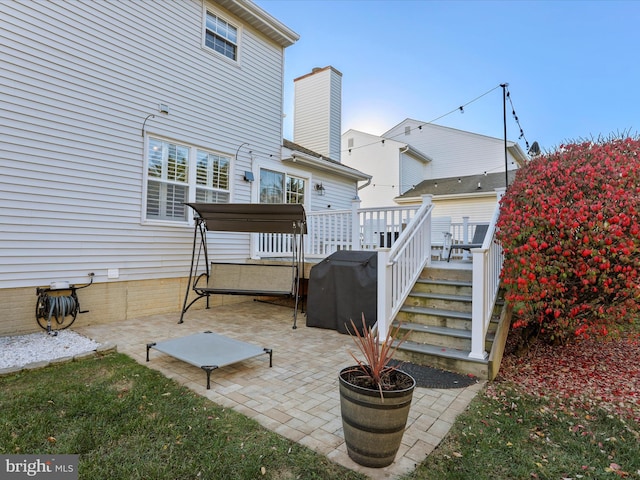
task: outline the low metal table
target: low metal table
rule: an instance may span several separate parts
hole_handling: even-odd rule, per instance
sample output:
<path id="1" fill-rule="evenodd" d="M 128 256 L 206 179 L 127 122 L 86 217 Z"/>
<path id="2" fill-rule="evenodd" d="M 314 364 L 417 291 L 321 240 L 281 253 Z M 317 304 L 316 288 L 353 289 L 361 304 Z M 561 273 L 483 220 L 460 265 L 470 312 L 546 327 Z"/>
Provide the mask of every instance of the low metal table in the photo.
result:
<path id="1" fill-rule="evenodd" d="M 204 370 L 207 376 L 207 389 L 210 389 L 210 377 L 212 371 L 221 367 L 235 363 L 264 354 L 269 354 L 269 367 L 272 367 L 272 349 L 259 347 L 255 345 L 240 341 L 216 334 L 210 331 L 195 334 L 184 337 L 146 344 L 147 352 L 146 361 L 149 362 L 149 352 L 151 348 L 198 367 Z"/>

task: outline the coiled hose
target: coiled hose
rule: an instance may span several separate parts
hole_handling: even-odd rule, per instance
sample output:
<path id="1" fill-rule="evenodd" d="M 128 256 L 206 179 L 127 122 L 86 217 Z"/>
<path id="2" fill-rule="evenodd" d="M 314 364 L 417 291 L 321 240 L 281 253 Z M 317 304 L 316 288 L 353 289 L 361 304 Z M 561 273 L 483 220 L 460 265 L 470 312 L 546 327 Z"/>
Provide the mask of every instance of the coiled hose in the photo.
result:
<path id="1" fill-rule="evenodd" d="M 64 323 L 64 318 L 69 315 L 74 315 L 77 308 L 78 308 L 76 300 L 73 296 L 47 296 L 48 308 L 48 321 L 55 316 L 56 323 L 60 324 Z"/>

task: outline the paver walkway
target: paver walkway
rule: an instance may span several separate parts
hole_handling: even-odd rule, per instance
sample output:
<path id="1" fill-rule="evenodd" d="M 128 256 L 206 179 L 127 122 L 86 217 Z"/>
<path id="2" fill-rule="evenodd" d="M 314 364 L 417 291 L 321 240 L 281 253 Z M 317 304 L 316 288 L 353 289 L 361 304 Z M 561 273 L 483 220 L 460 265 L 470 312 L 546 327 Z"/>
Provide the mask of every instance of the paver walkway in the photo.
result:
<path id="1" fill-rule="evenodd" d="M 348 457 L 342 431 L 337 375 L 340 369 L 355 363 L 348 353 L 356 348 L 350 337 L 332 330 L 306 327 L 304 314 L 298 315 L 298 329 L 292 329 L 292 309 L 261 302 L 248 301 L 239 304 L 213 307 L 208 310 L 188 310 L 183 324 L 177 324 L 179 314 L 158 315 L 102 325 L 74 327 L 75 331 L 102 343 L 110 342 L 116 344 L 119 351 L 175 380 L 220 405 L 236 410 L 257 421 L 265 427 L 307 447 L 350 469 L 364 473 L 373 479 L 393 479 L 414 469 L 440 442 L 449 430 L 458 414 L 462 412 L 482 387 L 482 383 L 459 389 L 436 389 L 416 388 L 402 445 L 394 463 L 386 468 L 375 469 L 359 466 Z M 150 353 L 150 362 L 146 363 L 146 343 L 180 337 L 207 330 L 273 350 L 273 367 L 269 368 L 267 354 L 216 370 L 211 375 L 211 390 L 206 390 L 206 375 L 203 370 L 152 349 Z"/>

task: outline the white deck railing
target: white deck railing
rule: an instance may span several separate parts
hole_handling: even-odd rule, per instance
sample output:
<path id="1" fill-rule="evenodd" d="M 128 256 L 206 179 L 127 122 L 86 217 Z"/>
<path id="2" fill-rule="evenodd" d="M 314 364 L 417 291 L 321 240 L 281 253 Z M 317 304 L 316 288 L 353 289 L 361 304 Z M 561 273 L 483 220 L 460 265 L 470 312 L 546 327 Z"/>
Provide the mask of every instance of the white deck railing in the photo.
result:
<path id="1" fill-rule="evenodd" d="M 481 248 L 472 249 L 471 253 L 473 257 L 472 278 L 472 333 L 470 358 L 486 359 L 488 355 L 485 349 L 485 340 L 500 285 L 500 276 L 504 259 L 502 247 L 495 238 L 496 224 L 499 213 L 499 204 L 496 209 Z"/>
<path id="2" fill-rule="evenodd" d="M 323 258 L 339 250 L 376 250 L 380 248 L 389 248 L 399 238 L 401 233 L 410 223 L 420 207 L 419 205 L 400 207 L 359 208 L 360 202 L 354 200 L 352 210 L 335 210 L 319 212 L 308 212 L 306 216 L 307 224 L 307 234 L 304 240 L 305 258 Z M 292 253 L 292 235 L 262 233 L 257 235 L 255 257 L 261 258 L 268 257 L 290 257 Z M 357 228 L 352 227 L 357 224 Z"/>
<path id="3" fill-rule="evenodd" d="M 420 206 L 359 209 L 359 201 L 355 201 L 352 210 L 307 213 L 307 234 L 304 241 L 305 257 L 310 258 L 323 258 L 339 250 L 378 250 L 378 299 L 377 314 L 379 336 L 384 337 L 423 269 L 431 262 L 431 220 L 433 208 L 430 195 L 425 195 Z M 472 327 L 471 358 L 485 359 L 487 355 L 484 347 L 485 339 L 499 287 L 503 258 L 502 248 L 495 240 L 495 226 L 499 212 L 497 207 L 481 248 L 472 249 L 473 262 Z M 291 257 L 293 250 L 292 236 L 280 234 L 257 234 L 255 257 Z M 452 224 L 453 247 L 456 254 L 455 243 L 468 243 L 477 224 L 465 218 L 463 222 Z"/>
<path id="4" fill-rule="evenodd" d="M 431 261 L 431 219 L 433 208 L 430 195 L 424 197 L 422 205 L 397 241 L 389 248 L 382 248 L 378 250 L 378 294 L 377 317 L 378 333 L 380 340 L 384 340 L 393 320 L 399 311 L 425 266 Z"/>

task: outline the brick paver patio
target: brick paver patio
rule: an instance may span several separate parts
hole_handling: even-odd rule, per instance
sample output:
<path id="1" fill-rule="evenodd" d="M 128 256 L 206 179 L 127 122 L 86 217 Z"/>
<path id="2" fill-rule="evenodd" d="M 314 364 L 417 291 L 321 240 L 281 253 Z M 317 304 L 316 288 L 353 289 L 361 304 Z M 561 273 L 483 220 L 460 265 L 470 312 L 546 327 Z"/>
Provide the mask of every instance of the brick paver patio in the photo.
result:
<path id="1" fill-rule="evenodd" d="M 462 412 L 482 387 L 482 383 L 459 389 L 436 389 L 416 388 L 402 445 L 394 463 L 386 468 L 376 469 L 361 467 L 348 457 L 342 433 L 337 375 L 340 369 L 354 363 L 348 352 L 356 349 L 350 337 L 332 330 L 306 327 L 304 314 L 298 314 L 298 329 L 292 329 L 292 309 L 262 302 L 247 301 L 239 304 L 212 307 L 208 310 L 188 310 L 183 324 L 177 324 L 179 314 L 155 315 L 114 324 L 74 327 L 75 331 L 102 343 L 112 342 L 123 353 L 175 380 L 218 404 L 240 412 L 287 438 L 304 445 L 346 467 L 364 473 L 373 479 L 392 479 L 412 470 L 436 447 L 448 432 L 458 414 Z M 203 370 L 152 349 L 150 353 L 150 362 L 146 363 L 146 343 L 180 337 L 207 330 L 239 340 L 273 349 L 273 367 L 269 368 L 267 354 L 212 371 L 211 390 L 206 390 L 206 375 Z"/>

